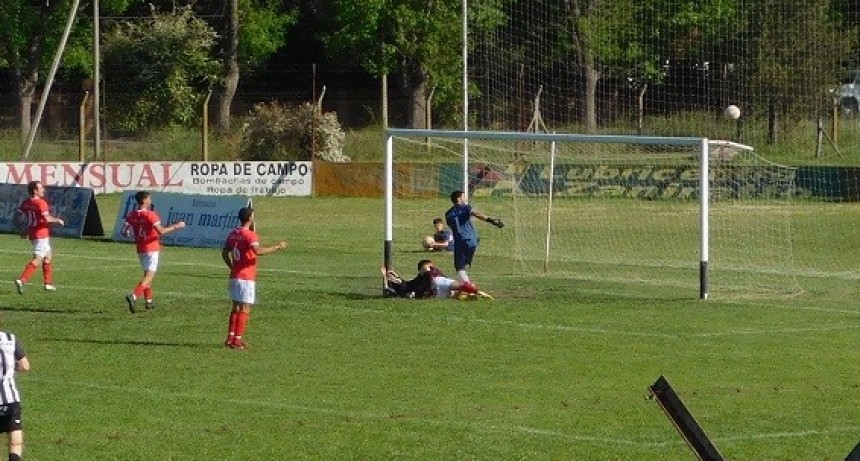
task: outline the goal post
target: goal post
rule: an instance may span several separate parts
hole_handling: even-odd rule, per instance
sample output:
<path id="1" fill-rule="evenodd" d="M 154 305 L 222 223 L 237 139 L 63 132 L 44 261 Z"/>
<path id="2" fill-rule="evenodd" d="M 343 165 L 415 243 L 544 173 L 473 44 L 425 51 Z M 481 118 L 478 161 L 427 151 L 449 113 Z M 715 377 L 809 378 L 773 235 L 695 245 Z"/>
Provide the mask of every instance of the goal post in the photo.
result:
<path id="1" fill-rule="evenodd" d="M 475 274 L 493 276 L 547 275 L 603 281 L 641 280 L 652 285 L 697 286 L 700 299 L 707 299 L 711 291 L 712 203 L 720 203 L 717 212 L 721 218 L 718 252 L 727 256 L 720 267 L 721 285 L 733 291 L 794 289 L 779 268 L 790 263 L 790 230 L 779 205 L 790 201 L 793 179 L 791 170 L 757 158 L 750 146 L 698 137 L 675 137 L 479 131 L 389 129 L 385 131 L 384 198 L 384 265 L 393 269 L 395 261 L 419 250 L 418 241 L 430 233 L 430 221 L 451 206 L 448 196 L 453 189 L 469 190 L 469 200 L 478 210 L 507 220 L 504 230 L 479 229 L 482 239 Z M 761 219 L 748 206 L 759 206 L 775 216 Z M 731 246 L 751 238 L 749 252 Z M 731 236 L 734 227 L 748 235 Z M 469 141 L 468 153 L 461 147 Z"/>

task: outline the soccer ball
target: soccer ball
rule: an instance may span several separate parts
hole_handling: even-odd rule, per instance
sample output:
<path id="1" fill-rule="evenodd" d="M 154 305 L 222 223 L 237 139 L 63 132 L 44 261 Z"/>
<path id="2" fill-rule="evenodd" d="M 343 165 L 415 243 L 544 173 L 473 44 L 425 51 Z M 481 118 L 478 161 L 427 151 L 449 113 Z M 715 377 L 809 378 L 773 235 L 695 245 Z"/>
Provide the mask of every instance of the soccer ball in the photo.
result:
<path id="1" fill-rule="evenodd" d="M 738 106 L 734 105 L 728 105 L 724 110 L 724 114 L 725 118 L 733 120 L 739 119 L 741 115 L 741 111 Z"/>
<path id="2" fill-rule="evenodd" d="M 424 249 L 431 249 L 433 245 L 435 239 L 431 236 L 425 236 L 422 243 Z"/>

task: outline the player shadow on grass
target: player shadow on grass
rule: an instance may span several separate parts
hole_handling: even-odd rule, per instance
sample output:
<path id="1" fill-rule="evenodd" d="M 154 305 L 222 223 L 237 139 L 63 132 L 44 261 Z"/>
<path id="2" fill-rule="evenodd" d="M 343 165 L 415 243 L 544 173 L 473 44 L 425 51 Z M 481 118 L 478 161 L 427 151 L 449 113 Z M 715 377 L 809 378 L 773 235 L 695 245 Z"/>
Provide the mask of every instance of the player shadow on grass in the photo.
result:
<path id="1" fill-rule="evenodd" d="M 378 292 L 374 294 L 369 293 L 365 292 L 357 293 L 359 292 L 343 292 L 331 293 L 332 295 L 348 300 L 358 301 L 362 301 L 372 299 L 378 299 L 383 297 L 382 288 L 379 288 Z"/>
<path id="2" fill-rule="evenodd" d="M 33 307 L 18 307 L 6 305 L 0 305 L 0 312 L 22 312 L 42 314 L 92 314 L 96 312 L 90 310 L 80 309 L 56 309 Z"/>
<path id="3" fill-rule="evenodd" d="M 44 341 L 74 343 L 100 344 L 107 345 L 119 345 L 142 346 L 160 346 L 177 347 L 200 348 L 213 348 L 213 342 L 201 343 L 183 342 L 163 341 L 141 340 L 108 340 L 90 339 L 68 338 L 53 338 L 50 337 L 41 339 Z"/>

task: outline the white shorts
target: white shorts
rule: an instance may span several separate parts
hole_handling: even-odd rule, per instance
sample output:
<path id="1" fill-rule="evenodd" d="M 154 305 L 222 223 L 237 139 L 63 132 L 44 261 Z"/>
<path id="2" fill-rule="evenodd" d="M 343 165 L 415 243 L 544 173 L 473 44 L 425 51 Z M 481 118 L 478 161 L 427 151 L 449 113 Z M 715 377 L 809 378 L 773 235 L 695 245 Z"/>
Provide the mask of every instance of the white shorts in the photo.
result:
<path id="1" fill-rule="evenodd" d="M 445 277 L 434 277 L 432 283 L 432 285 L 435 292 L 437 298 L 450 298 L 453 294 L 453 284 L 457 282 L 452 279 Z"/>
<path id="2" fill-rule="evenodd" d="M 43 258 L 47 256 L 51 252 L 51 248 L 49 238 L 32 239 L 31 241 L 33 248 L 33 254 L 38 257 Z"/>
<path id="3" fill-rule="evenodd" d="M 248 304 L 255 304 L 255 281 L 231 278 L 229 281 L 229 291 L 232 301 Z"/>
<path id="4" fill-rule="evenodd" d="M 156 251 L 155 252 L 139 253 L 138 255 L 141 267 L 144 271 L 149 272 L 156 272 L 158 267 L 159 260 L 159 256 L 160 252 Z"/>

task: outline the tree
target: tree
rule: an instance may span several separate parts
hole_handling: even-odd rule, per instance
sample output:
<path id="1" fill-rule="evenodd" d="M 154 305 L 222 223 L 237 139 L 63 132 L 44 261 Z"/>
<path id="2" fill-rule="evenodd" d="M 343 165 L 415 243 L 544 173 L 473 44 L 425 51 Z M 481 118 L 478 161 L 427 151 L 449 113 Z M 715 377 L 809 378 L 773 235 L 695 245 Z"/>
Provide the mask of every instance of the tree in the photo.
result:
<path id="1" fill-rule="evenodd" d="M 333 0 L 338 31 L 326 35 L 324 41 L 331 50 L 357 62 L 367 71 L 378 76 L 397 72 L 400 76 L 400 83 L 409 95 L 409 123 L 412 127 L 424 128 L 426 111 L 425 102 L 431 88 L 436 87 L 435 95 L 447 114 L 454 114 L 453 106 L 458 99 L 457 84 L 462 67 L 461 52 L 461 0 L 429 0 L 417 1 L 395 0 Z M 470 4 L 470 33 L 501 25 L 500 7 L 504 0 L 472 0 Z"/>
<path id="2" fill-rule="evenodd" d="M 832 0 L 833 11 L 836 19 L 840 20 L 842 24 L 848 28 L 850 34 L 853 38 L 855 44 L 860 43 L 860 7 L 855 0 Z M 855 46 L 842 57 L 845 66 L 855 67 L 860 66 L 860 50 Z"/>
<path id="3" fill-rule="evenodd" d="M 597 126 L 596 93 L 599 79 L 607 72 L 649 81 L 657 80 L 661 77 L 660 64 L 667 59 L 702 60 L 714 52 L 714 44 L 720 42 L 719 38 L 736 17 L 735 0 L 625 0 L 611 1 L 589 0 L 567 0 L 562 16 L 567 27 L 561 34 L 560 47 L 572 56 L 579 67 L 585 81 L 583 119 L 588 130 L 595 130 Z"/>
<path id="4" fill-rule="evenodd" d="M 218 111 L 216 131 L 221 134 L 229 133 L 230 123 L 231 105 L 238 86 L 241 67 L 252 68 L 281 48 L 285 42 L 285 35 L 289 27 L 295 23 L 297 16 L 294 9 L 283 11 L 282 3 L 274 0 L 223 0 L 223 22 L 221 40 L 222 73 L 218 89 Z"/>
<path id="5" fill-rule="evenodd" d="M 834 84 L 845 59 L 845 50 L 853 49 L 856 44 L 856 31 L 843 26 L 839 18 L 830 10 L 830 0 L 807 0 L 803 2 L 787 0 L 762 0 L 754 4 L 750 4 L 745 11 L 747 30 L 744 39 L 747 45 L 742 61 L 741 74 L 749 83 L 747 112 L 768 113 L 770 141 L 775 143 L 777 134 L 777 115 L 785 115 L 791 118 L 801 114 L 815 115 L 827 96 L 826 89 Z"/>
<path id="6" fill-rule="evenodd" d="M 25 139 L 32 126 L 32 113 L 36 90 L 40 81 L 42 72 L 48 68 L 52 57 L 55 53 L 66 21 L 71 13 L 70 8 L 72 2 L 44 0 L 2 0 L 0 4 L 0 63 L 5 64 L 11 71 L 12 78 L 11 85 L 17 97 L 19 109 L 18 113 L 22 139 Z M 79 19 L 73 31 L 72 38 L 64 55 L 64 61 L 66 65 L 91 71 L 92 23 Z M 117 13 L 125 10 L 133 0 L 100 0 L 104 13 Z M 82 6 L 79 15 L 86 13 Z"/>
<path id="7" fill-rule="evenodd" d="M 48 61 L 45 56 L 55 49 L 63 28 L 63 23 L 70 13 L 68 2 L 35 2 L 27 0 L 5 0 L 0 3 L 0 59 L 10 68 L 12 77 L 11 85 L 18 100 L 18 111 L 22 140 L 26 138 L 32 126 L 32 108 L 40 73 L 46 66 Z"/>
<path id="8" fill-rule="evenodd" d="M 109 92 L 117 96 L 123 95 L 127 98 L 123 103 L 118 96 L 114 100 L 114 104 L 107 108 L 116 128 L 129 134 L 139 133 L 167 125 L 191 126 L 196 120 L 199 103 L 204 94 L 217 78 L 218 63 L 212 57 L 216 34 L 206 23 L 194 16 L 189 8 L 185 7 L 169 14 L 153 12 L 151 17 L 141 20 L 122 22 L 105 33 L 103 48 L 103 59 L 107 84 L 113 85 Z"/>

